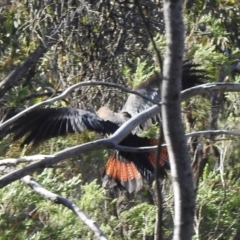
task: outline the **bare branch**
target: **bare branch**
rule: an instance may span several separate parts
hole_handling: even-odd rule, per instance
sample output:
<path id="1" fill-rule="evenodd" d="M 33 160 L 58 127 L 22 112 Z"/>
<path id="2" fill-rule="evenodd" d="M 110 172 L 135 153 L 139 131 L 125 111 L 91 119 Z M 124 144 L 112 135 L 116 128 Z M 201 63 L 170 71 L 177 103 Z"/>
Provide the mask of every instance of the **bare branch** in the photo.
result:
<path id="1" fill-rule="evenodd" d="M 156 154 L 157 158 L 156 159 L 156 164 L 155 173 L 156 185 L 155 187 L 157 195 L 157 208 L 158 208 L 156 221 L 155 228 L 155 239 L 162 239 L 163 235 L 162 226 L 163 211 L 162 200 L 162 190 L 161 192 L 162 187 L 160 182 L 159 179 L 159 174 L 160 170 L 159 161 L 161 149 L 161 145 L 163 138 L 162 132 L 161 130 L 162 126 L 160 124 L 160 134 L 158 144 L 158 148 Z M 138 3 L 138 1 L 134 1 L 137 6 L 140 14 L 143 21 L 145 30 L 153 46 L 154 51 L 156 55 L 156 60 L 157 64 L 160 69 L 160 74 L 156 73 L 154 73 L 158 76 L 159 80 L 159 94 L 162 94 L 160 93 L 161 85 L 161 79 L 163 79 L 163 63 L 161 55 L 158 49 L 154 40 L 153 35 L 149 29 L 148 30 L 148 25 L 143 13 L 141 6 Z"/>
<path id="2" fill-rule="evenodd" d="M 37 155 L 27 156 L 16 158 L 12 158 L 0 160 L 0 166 L 7 165 L 16 165 L 22 163 L 28 162 L 39 161 L 44 159 L 48 157 L 54 157 L 54 155 L 45 155 L 39 154 Z M 186 138 L 195 137 L 203 137 L 207 138 L 209 134 L 210 135 L 219 135 L 223 134 L 225 135 L 240 136 L 240 132 L 235 131 L 223 130 L 204 130 L 206 131 L 201 131 L 193 132 L 185 134 Z M 114 149 L 125 152 L 135 152 L 137 153 L 142 152 L 155 152 L 157 149 L 157 145 L 155 146 L 141 147 L 129 147 L 116 144 L 114 147 Z M 167 146 L 167 144 L 161 144 L 162 148 L 163 147 Z M 90 142 L 94 144 L 95 141 Z M 82 145 L 77 145 L 80 146 Z"/>
<path id="3" fill-rule="evenodd" d="M 61 151 L 53 155 L 47 155 L 43 160 L 30 164 L 24 168 L 10 173 L 0 178 L 0 189 L 7 185 L 35 171 L 39 168 L 47 167 L 52 165 L 58 163 L 67 158 L 73 157 L 78 154 L 78 155 L 88 151 L 96 150 L 104 148 L 107 149 L 111 148 L 114 149 L 119 147 L 118 143 L 122 140 L 137 126 L 151 117 L 155 115 L 159 112 L 161 108 L 155 105 L 139 114 L 122 125 L 109 139 L 99 140 L 92 143 L 87 143 L 80 146 L 73 147 L 66 150 Z M 197 94 L 202 94 L 207 93 L 213 89 L 215 90 L 234 91 L 240 91 L 240 84 L 232 84 L 226 83 L 224 84 L 207 84 L 192 88 L 183 92 L 184 96 L 184 99 Z M 228 134 L 225 130 L 221 130 L 225 132 L 219 133 L 220 129 L 217 134 Z M 198 135 L 197 131 L 196 133 L 192 133 L 186 136 Z M 144 149 L 154 150 L 155 147 L 149 148 Z M 210 134 L 207 130 L 204 134 Z M 211 131 L 211 134 L 214 134 L 214 131 Z M 3 124 L 2 124 L 0 128 L 3 128 Z M 235 133 L 231 135 L 236 135 Z"/>
<path id="4" fill-rule="evenodd" d="M 36 104 L 24 110 L 10 119 L 0 125 L 0 130 L 7 127 L 16 120 L 23 116 L 27 113 L 39 107 L 49 104 L 53 104 L 55 101 L 60 100 L 64 98 L 72 91 L 76 88 L 86 86 L 94 86 L 98 85 L 110 87 L 114 87 L 122 90 L 129 93 L 135 94 L 155 104 L 161 105 L 161 103 L 157 103 L 157 102 L 145 96 L 140 93 L 133 90 L 131 90 L 118 84 L 110 83 L 95 81 L 86 81 L 88 82 L 83 82 L 75 84 L 72 86 L 68 88 L 61 94 L 55 97 L 42 102 Z"/>
<path id="5" fill-rule="evenodd" d="M 16 170 L 8 174 L 7 174 L 0 178 L 0 188 L 2 188 L 7 185 L 13 182 L 14 181 L 18 180 L 25 176 L 30 174 L 40 168 L 48 167 L 52 165 L 56 164 L 64 160 L 64 159 L 72 157 L 76 155 L 76 154 L 80 154 L 84 152 L 90 151 L 93 149 L 97 150 L 103 148 L 103 147 L 107 149 L 111 147 L 112 145 L 113 144 L 108 141 L 108 139 L 103 139 L 105 140 L 100 140 L 95 142 L 94 144 L 90 143 L 83 144 L 83 145 L 66 149 L 57 153 L 53 155 L 48 155 L 43 159 L 39 161 L 30 164 L 21 169 Z"/>
<path id="6" fill-rule="evenodd" d="M 142 122 L 147 120 L 149 118 L 154 115 L 156 110 L 160 110 L 160 106 L 154 106 L 149 109 L 134 117 L 125 123 L 108 139 L 98 140 L 93 143 L 86 143 L 78 146 L 63 150 L 53 155 L 48 156 L 42 160 L 28 165 L 22 169 L 14 171 L 0 178 L 0 188 L 2 188 L 8 184 L 21 178 L 35 171 L 39 168 L 47 167 L 58 163 L 67 158 L 73 157 L 73 156 L 81 154 L 88 151 L 96 150 L 104 148 L 107 149 L 111 148 L 114 149 L 117 145 L 120 142 L 137 126 Z"/>
<path id="7" fill-rule="evenodd" d="M 206 135 L 218 135 L 222 134 L 227 135 L 240 136 L 240 132 L 235 131 L 223 130 L 205 130 L 207 131 L 202 131 L 194 132 L 186 134 L 186 137 L 196 137 L 205 136 L 206 138 Z"/>
<path id="8" fill-rule="evenodd" d="M 53 193 L 49 191 L 43 187 L 33 180 L 32 180 L 30 176 L 26 176 L 20 180 L 31 188 L 37 193 L 46 199 L 47 199 L 57 204 L 60 204 L 68 208 L 74 212 L 83 222 L 86 225 L 92 230 L 97 237 L 98 239 L 103 240 L 107 240 L 107 239 L 102 231 L 97 227 L 96 222 L 87 217 L 87 215 L 74 203 L 68 199 Z"/>
<path id="9" fill-rule="evenodd" d="M 147 22 L 145 18 L 142 10 L 140 5 L 139 4 L 137 0 L 135 3 L 137 6 L 141 17 L 143 21 L 144 27 L 145 30 L 149 38 L 150 39 L 153 46 L 154 51 L 156 55 L 157 64 L 160 69 L 161 76 L 162 78 L 163 64 L 163 63 L 161 55 L 158 49 L 154 40 L 153 34 L 149 31 Z"/>
<path id="10" fill-rule="evenodd" d="M 84 86 L 94 85 L 99 85 L 118 88 L 129 93 L 135 94 L 155 104 L 156 104 L 156 102 L 139 93 L 129 89 L 117 84 L 111 83 L 102 82 L 94 81 L 88 81 L 86 82 L 78 83 L 68 88 L 61 94 L 55 97 L 34 105 L 30 107 L 1 124 L 0 125 L 0 131 L 4 128 L 9 126 L 13 122 L 32 110 L 45 105 L 54 103 L 55 101 L 60 100 L 67 96 L 70 92 L 76 88 Z M 240 84 L 236 83 L 207 83 L 209 84 L 205 84 L 190 88 L 184 91 L 182 91 L 181 96 L 182 101 L 186 100 L 191 97 L 198 95 L 201 95 L 215 91 L 228 92 L 240 92 Z M 158 106 L 154 106 L 149 109 L 149 118 L 159 113 L 160 109 L 161 101 L 160 103 L 159 101 Z M 142 115 L 148 114 L 148 110 L 147 110 L 138 115 L 141 118 Z M 139 123 L 141 123 L 145 121 L 147 119 L 143 118 L 145 119 Z"/>
<path id="11" fill-rule="evenodd" d="M 39 154 L 38 155 L 30 156 L 26 156 L 18 158 L 12 158 L 1 160 L 0 161 L 0 166 L 15 166 L 21 163 L 32 162 L 38 161 L 42 160 L 47 157 L 47 155 L 43 155 Z"/>
<path id="12" fill-rule="evenodd" d="M 50 92 L 38 93 L 34 93 L 27 96 L 21 99 L 20 102 L 22 103 L 27 100 L 29 100 L 40 97 L 46 97 L 44 96 L 49 97 L 51 97 L 57 94 L 59 94 L 63 91 L 58 91 L 54 92 L 52 91 Z"/>
<path id="13" fill-rule="evenodd" d="M 240 92 L 240 84 L 238 83 L 207 83 L 209 84 L 205 84 L 190 88 L 186 90 L 182 91 L 181 96 L 181 100 L 184 101 L 187 99 L 197 95 L 201 95 L 218 91 L 223 93 L 224 92 Z"/>
<path id="14" fill-rule="evenodd" d="M 118 149 L 122 151 L 139 152 L 156 151 L 158 146 L 149 147 L 133 148 L 127 147 L 123 147 L 117 144 L 125 134 L 122 137 L 121 132 L 125 131 L 123 126 L 113 136 L 107 139 L 99 140 L 93 142 L 87 143 L 77 146 L 72 147 L 58 152 L 52 155 L 38 155 L 30 156 L 14 159 L 11 161 L 18 163 L 18 162 L 37 161 L 28 165 L 21 169 L 16 170 L 1 177 L 0 180 L 0 189 L 11 183 L 22 178 L 23 177 L 36 171 L 37 169 L 42 168 L 49 167 L 62 161 L 66 159 L 66 158 L 70 158 L 88 151 L 98 150 L 103 148 L 106 149 Z M 238 132 L 223 130 L 212 130 L 208 131 L 203 131 L 186 134 L 186 137 L 209 135 L 211 134 L 215 135 L 220 134 L 240 136 L 240 133 Z M 130 125 L 134 123 L 135 125 L 139 124 L 136 122 L 139 117 L 136 117 L 130 120 L 128 124 Z M 9 159 L 5 159 L 0 161 L 0 166 L 6 164 Z M 161 145 L 166 147 L 166 144 Z"/>

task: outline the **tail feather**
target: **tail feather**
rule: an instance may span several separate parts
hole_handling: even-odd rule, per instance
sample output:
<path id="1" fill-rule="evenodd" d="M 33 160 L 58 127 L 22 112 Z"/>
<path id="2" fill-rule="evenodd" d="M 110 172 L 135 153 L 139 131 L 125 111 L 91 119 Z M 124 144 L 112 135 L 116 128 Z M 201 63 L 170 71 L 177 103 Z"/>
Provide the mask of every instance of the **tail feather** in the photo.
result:
<path id="1" fill-rule="evenodd" d="M 151 152 L 149 153 L 128 153 L 124 152 L 114 151 L 113 155 L 109 158 L 104 171 L 102 181 L 103 179 L 103 186 L 106 188 L 111 188 L 116 187 L 125 189 L 129 192 L 135 192 L 139 191 L 142 187 L 143 183 L 143 178 L 151 182 L 154 178 L 154 169 L 156 165 L 156 154 Z M 160 177 L 163 178 L 166 176 L 166 169 L 169 169 L 169 161 L 167 148 L 162 146 L 159 160 L 160 168 Z M 145 140 L 145 145 L 151 146 L 156 145 L 158 140 L 155 139 L 141 138 Z"/>
<path id="2" fill-rule="evenodd" d="M 187 89 L 204 83 L 204 79 L 206 78 L 206 71 L 203 69 L 202 69 L 200 65 L 196 64 L 193 63 L 188 60 L 186 62 L 185 60 L 182 69 L 182 90 L 186 90 Z"/>
<path id="3" fill-rule="evenodd" d="M 170 169 L 169 159 L 168 150 L 167 152 L 167 148 L 168 147 L 164 146 L 160 148 L 162 149 L 161 150 L 159 158 L 159 165 L 164 168 L 166 169 Z M 156 168 L 156 156 L 157 158 L 156 154 L 151 152 L 149 155 L 149 160 L 154 168 L 155 166 Z M 153 146 L 158 144 L 158 139 L 148 139 L 150 140 L 150 144 Z M 165 144 L 165 142 L 162 143 Z"/>
<path id="4" fill-rule="evenodd" d="M 114 151 L 114 155 L 109 158 L 104 171 L 102 181 L 103 179 L 103 186 L 106 188 L 112 188 L 116 186 L 125 188 L 126 189 L 131 193 L 131 192 L 138 191 L 142 188 L 143 183 L 141 175 L 137 168 L 133 162 L 129 161 L 120 155 L 118 151 Z"/>

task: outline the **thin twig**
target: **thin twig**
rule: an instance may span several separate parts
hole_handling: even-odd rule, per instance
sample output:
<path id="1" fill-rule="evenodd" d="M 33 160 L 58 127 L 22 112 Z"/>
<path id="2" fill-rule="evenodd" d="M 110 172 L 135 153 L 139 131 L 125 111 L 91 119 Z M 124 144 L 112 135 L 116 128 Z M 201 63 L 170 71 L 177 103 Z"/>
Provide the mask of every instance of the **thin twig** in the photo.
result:
<path id="1" fill-rule="evenodd" d="M 63 91 L 58 91 L 54 92 L 50 92 L 38 93 L 34 93 L 27 96 L 19 100 L 20 103 L 22 103 L 27 100 L 30 100 L 34 98 L 43 97 L 50 97 L 57 94 L 61 93 Z"/>
<path id="2" fill-rule="evenodd" d="M 160 69 L 161 76 L 162 78 L 163 63 L 162 58 L 160 52 L 159 52 L 153 37 L 152 33 L 149 31 L 147 22 L 145 18 L 142 10 L 140 4 L 139 6 L 139 2 L 136 0 L 135 3 L 137 5 L 139 12 L 144 24 L 144 28 L 148 36 L 151 41 L 152 45 L 153 43 L 153 48 L 157 57 L 157 62 Z"/>
<path id="3" fill-rule="evenodd" d="M 54 103 L 55 101 L 60 100 L 65 97 L 74 89 L 81 86 L 96 85 L 101 85 L 119 88 L 129 93 L 135 94 L 142 97 L 147 100 L 152 102 L 152 103 L 156 104 L 156 102 L 147 98 L 139 93 L 129 89 L 117 84 L 111 83 L 102 82 L 94 81 L 93 82 L 89 81 L 88 82 L 78 83 L 68 88 L 60 95 L 42 102 L 34 105 L 28 108 L 7 121 L 1 124 L 0 125 L 0 130 L 1 130 L 6 127 L 7 127 L 16 120 L 23 116 L 27 113 L 41 106 Z M 192 96 L 201 95 L 212 92 L 212 91 L 231 92 L 240 92 L 240 84 L 234 83 L 211 83 L 209 84 L 205 84 L 201 85 L 182 91 L 181 95 L 182 101 L 186 100 Z M 154 112 L 152 115 L 149 115 L 149 118 L 159 113 L 161 111 L 160 110 L 159 106 L 154 106 L 149 109 L 149 113 Z M 137 116 L 141 116 L 147 113 L 147 111 L 143 111 L 140 115 Z M 159 102 L 158 105 L 161 105 L 161 102 Z"/>
<path id="4" fill-rule="evenodd" d="M 23 163 L 30 162 L 28 163 L 39 161 L 44 159 L 48 156 L 46 155 L 45 155 L 37 154 L 39 155 L 27 156 L 16 158 L 12 158 L 1 160 L 0 161 L 0 166 L 15 166 L 21 163 Z"/>
<path id="5" fill-rule="evenodd" d="M 33 162 L 42 160 L 48 158 L 53 158 L 59 153 L 57 153 L 53 155 L 47 155 L 37 154 L 39 155 L 26 156 L 18 158 L 13 158 L 0 160 L 0 166 L 7 165 L 15 165 L 26 162 Z M 240 136 L 240 132 L 224 130 L 208 130 L 204 131 L 200 131 L 186 134 L 185 135 L 187 138 L 199 136 L 207 138 L 211 135 L 223 135 L 221 134 L 236 136 Z M 127 152 L 137 152 L 135 153 L 144 152 L 156 152 L 158 146 L 140 147 L 132 147 L 122 146 L 118 144 L 113 143 L 109 148 L 113 147 L 112 148 L 120 151 Z M 161 144 L 162 147 L 166 147 L 168 145 L 166 144 Z M 92 141 L 93 144 L 97 142 L 98 141 Z M 219 139 L 219 141 L 222 140 L 226 140 L 224 139 Z M 78 147 L 82 146 L 83 145 L 79 145 Z M 108 146 L 104 146 L 102 147 L 106 147 Z M 225 139 L 228 140 L 230 139 Z M 100 141 L 102 140 L 97 140 Z"/>
<path id="6" fill-rule="evenodd" d="M 47 157 L 45 156 L 47 155 L 35 155 L 31 156 L 27 156 L 18 158 L 12 158 L 1 160 L 0 161 L 0 166 L 6 166 L 8 167 L 13 166 L 17 166 L 18 164 L 25 163 L 30 163 L 42 160 Z M 59 164 L 57 165 L 47 167 L 49 168 L 64 168 L 67 166 L 64 164 Z"/>

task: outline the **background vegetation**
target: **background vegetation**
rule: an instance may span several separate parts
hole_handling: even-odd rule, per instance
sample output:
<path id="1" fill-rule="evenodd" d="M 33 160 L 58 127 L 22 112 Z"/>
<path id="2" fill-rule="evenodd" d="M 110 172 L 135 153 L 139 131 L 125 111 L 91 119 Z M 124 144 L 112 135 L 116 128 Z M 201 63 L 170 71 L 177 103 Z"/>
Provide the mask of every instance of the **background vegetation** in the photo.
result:
<path id="1" fill-rule="evenodd" d="M 18 81 L 14 82 L 4 91 L 0 88 L 0 102 L 2 119 L 16 107 L 22 109 L 56 95 L 75 83 L 82 81 L 95 80 L 117 83 L 132 87 L 144 80 L 158 67 L 149 35 L 153 36 L 160 51 L 164 56 L 164 25 L 161 1 L 148 0 L 134 3 L 130 1 L 66 0 L 57 1 L 17 0 L 11 2 L 3 0 L 0 4 L 0 77 L 2 81 L 21 63 L 28 58 L 30 53 L 42 46 L 53 30 L 60 26 L 60 36 L 58 42 L 49 47 L 45 46 L 46 50 L 36 62 L 23 75 Z M 35 180 L 54 193 L 70 198 L 90 217 L 95 220 L 109 239 L 154 239 L 155 207 L 146 187 L 120 211 L 117 207 L 121 201 L 127 201 L 101 189 L 101 174 L 109 152 L 104 150 L 91 152 L 66 161 L 62 164 L 48 169 L 41 169 L 33 176 Z M 239 139 L 235 137 L 223 136 L 189 139 L 189 151 L 192 155 L 196 184 L 199 180 L 194 239 L 240 239 L 240 201 L 239 192 L 240 188 Z M 184 11 L 186 27 L 186 56 L 202 66 L 209 73 L 205 82 L 239 82 L 238 70 L 240 39 L 240 18 L 238 1 L 223 1 L 217 0 L 195 1 L 187 0 Z M 28 187 L 18 181 L 0 190 L 0 219 L 1 239 L 96 239 L 84 224 L 77 219 L 69 210 L 45 200 L 36 194 Z M 195 97 L 183 103 L 183 117 L 187 132 L 210 129 L 225 129 L 239 131 L 240 98 L 238 93 L 228 93 Z M 120 109 L 128 96 L 119 90 L 102 87 L 85 87 L 76 90 L 67 98 L 53 104 L 60 107 L 69 106 L 95 111 L 104 104 L 108 104 L 115 111 Z M 46 154 L 53 153 L 65 148 L 98 138 L 93 132 L 51 140 L 35 149 L 21 149 L 18 143 L 10 144 L 10 138 L 3 139 L 0 146 L 1 159 L 39 153 Z M 164 239 L 171 239 L 172 229 L 172 191 L 169 177 L 164 183 L 164 210 L 163 219 Z M 3 175 L 16 167 L 2 166 L 1 171 Z M 195 153 L 199 146 L 203 146 L 201 158 L 197 159 Z M 199 176 L 195 173 L 199 171 L 196 161 L 202 166 Z M 25 166 L 21 163 L 17 168 Z"/>

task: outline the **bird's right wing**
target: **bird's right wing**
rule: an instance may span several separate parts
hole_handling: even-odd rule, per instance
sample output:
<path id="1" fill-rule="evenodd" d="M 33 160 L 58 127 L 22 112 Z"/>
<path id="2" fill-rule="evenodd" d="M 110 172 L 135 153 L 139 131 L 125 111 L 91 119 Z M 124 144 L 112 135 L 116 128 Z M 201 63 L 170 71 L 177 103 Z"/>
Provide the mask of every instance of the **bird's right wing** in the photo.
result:
<path id="1" fill-rule="evenodd" d="M 182 90 L 184 90 L 197 85 L 203 84 L 206 73 L 203 69 L 199 69 L 199 65 L 191 63 L 190 61 L 184 61 L 182 68 Z M 162 80 L 160 74 L 156 74 L 151 77 L 141 84 L 134 89 L 136 91 L 156 102 L 160 102 L 161 100 L 160 92 L 159 91 Z M 122 112 L 127 112 L 132 117 L 149 108 L 155 104 L 141 97 L 134 94 L 130 94 L 128 98 L 121 111 Z M 141 129 L 147 130 L 152 124 L 161 121 L 160 114 L 158 114 L 140 125 Z"/>
<path id="2" fill-rule="evenodd" d="M 10 128 L 9 132 L 13 134 L 13 142 L 25 136 L 23 144 L 27 144 L 36 145 L 44 141 L 54 137 L 63 136 L 70 133 L 82 132 L 87 130 L 94 131 L 98 133 L 109 134 L 113 133 L 119 128 L 116 124 L 109 121 L 106 121 L 100 118 L 95 114 L 85 110 L 70 108 L 48 108 L 44 109 L 37 109 L 30 112 L 15 121 Z"/>

